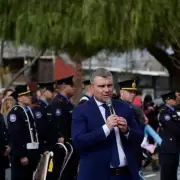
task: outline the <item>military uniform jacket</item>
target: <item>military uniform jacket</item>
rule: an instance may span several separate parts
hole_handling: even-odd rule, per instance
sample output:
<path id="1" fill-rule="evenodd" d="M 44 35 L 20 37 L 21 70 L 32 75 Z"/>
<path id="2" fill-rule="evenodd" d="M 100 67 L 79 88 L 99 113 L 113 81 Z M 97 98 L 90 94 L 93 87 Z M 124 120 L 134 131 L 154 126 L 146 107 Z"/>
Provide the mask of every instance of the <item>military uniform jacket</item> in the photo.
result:
<path id="1" fill-rule="evenodd" d="M 180 117 L 179 118 L 175 110 L 173 110 L 165 105 L 165 106 L 162 107 L 158 116 L 159 121 L 160 125 L 160 135 L 162 139 L 162 143 L 160 147 L 160 153 L 163 154 L 171 154 L 180 153 Z"/>
<path id="2" fill-rule="evenodd" d="M 51 149 L 54 144 L 57 143 L 59 137 L 61 137 L 61 134 L 58 134 L 56 123 L 54 118 L 52 114 L 52 110 L 51 106 L 47 104 L 41 100 L 39 100 L 38 99 L 37 104 L 33 109 L 34 116 L 38 133 L 39 140 L 40 144 L 40 150 L 42 153 Z"/>
<path id="3" fill-rule="evenodd" d="M 88 95 L 84 95 L 80 100 L 79 104 L 81 104 L 88 101 L 89 99 L 90 101 L 90 97 Z"/>
<path id="4" fill-rule="evenodd" d="M 73 105 L 67 98 L 60 94 L 58 94 L 54 99 L 52 102 L 52 110 L 54 118 L 56 119 L 58 130 L 59 133 L 62 133 L 63 138 L 64 136 L 65 141 L 71 141 L 71 130 L 72 116 L 72 112 L 74 107 Z"/>
<path id="5" fill-rule="evenodd" d="M 6 147 L 5 146 L 9 144 L 8 141 L 8 135 L 6 127 L 4 121 L 2 114 L 0 114 L 0 154 L 2 154 L 6 149 Z"/>
<path id="6" fill-rule="evenodd" d="M 29 126 L 26 114 L 20 106 L 14 106 L 9 113 L 7 117 L 8 127 L 9 134 L 10 138 L 10 142 L 12 150 L 12 156 L 16 158 L 20 158 L 27 157 L 28 153 L 27 147 L 27 143 L 31 143 L 30 133 L 29 128 Z M 35 134 L 36 136 L 36 129 L 34 125 L 34 118 L 30 112 L 26 108 L 26 112 L 29 118 L 29 121 L 33 132 L 33 136 L 35 140 L 36 139 Z"/>
<path id="7" fill-rule="evenodd" d="M 0 168 L 5 168 L 9 167 L 9 163 L 8 156 L 5 156 L 3 155 L 6 149 L 6 146 L 9 144 L 8 139 L 8 135 L 7 128 L 6 128 L 2 114 L 0 114 Z"/>

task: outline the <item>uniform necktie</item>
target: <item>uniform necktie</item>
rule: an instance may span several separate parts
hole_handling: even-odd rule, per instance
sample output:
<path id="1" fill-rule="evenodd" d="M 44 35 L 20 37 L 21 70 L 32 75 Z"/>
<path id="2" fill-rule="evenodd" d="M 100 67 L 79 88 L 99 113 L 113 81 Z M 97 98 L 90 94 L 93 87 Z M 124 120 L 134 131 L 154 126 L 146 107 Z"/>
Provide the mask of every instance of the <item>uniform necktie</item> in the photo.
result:
<path id="1" fill-rule="evenodd" d="M 118 151 L 116 139 L 115 133 L 114 129 L 113 129 L 110 134 L 111 140 L 111 144 L 112 142 L 111 147 L 112 147 L 111 150 L 112 150 L 111 153 L 111 165 L 115 168 L 119 167 L 120 163 Z M 110 115 L 109 109 L 108 108 L 106 104 L 101 105 L 105 108 L 105 113 L 106 121 L 107 119 Z"/>

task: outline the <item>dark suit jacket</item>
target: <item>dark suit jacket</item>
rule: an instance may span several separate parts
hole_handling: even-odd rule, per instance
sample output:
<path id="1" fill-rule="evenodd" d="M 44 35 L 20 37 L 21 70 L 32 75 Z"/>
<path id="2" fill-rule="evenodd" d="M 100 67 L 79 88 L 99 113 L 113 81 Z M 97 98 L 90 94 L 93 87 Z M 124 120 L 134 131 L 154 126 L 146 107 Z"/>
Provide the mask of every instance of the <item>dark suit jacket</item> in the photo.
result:
<path id="1" fill-rule="evenodd" d="M 101 179 L 105 180 L 109 180 L 110 176 L 110 161 L 111 153 L 110 140 L 111 142 L 110 136 L 106 137 L 102 127 L 105 123 L 100 111 L 94 99 L 93 98 L 81 105 L 77 106 L 73 112 L 72 121 L 72 136 L 74 147 L 79 150 L 80 154 L 80 166 L 78 180 L 97 180 Z M 132 106 L 124 102 L 113 101 L 113 106 L 117 115 L 124 117 L 127 121 L 130 130 L 128 140 L 125 136 L 121 131 L 120 133 L 123 149 L 127 158 L 128 166 L 134 180 L 139 180 L 138 171 L 135 160 L 134 153 L 132 150 L 131 143 L 133 141 L 139 140 L 139 138 L 142 138 L 143 134 L 142 130 L 139 127 L 134 119 Z"/>

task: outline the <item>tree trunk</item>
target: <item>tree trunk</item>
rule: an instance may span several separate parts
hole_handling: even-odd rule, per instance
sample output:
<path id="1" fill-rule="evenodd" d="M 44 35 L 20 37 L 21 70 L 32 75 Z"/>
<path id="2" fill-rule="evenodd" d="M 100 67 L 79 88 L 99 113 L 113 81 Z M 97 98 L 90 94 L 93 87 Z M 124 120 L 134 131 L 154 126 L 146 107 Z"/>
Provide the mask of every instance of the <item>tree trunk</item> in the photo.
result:
<path id="1" fill-rule="evenodd" d="M 0 68 L 3 68 L 3 61 L 4 47 L 4 42 L 6 41 L 2 40 L 1 41 L 1 45 L 0 49 L 1 47 L 0 52 Z M 3 88 L 4 86 L 4 79 L 3 72 L 0 77 L 1 85 Z"/>
<path id="2" fill-rule="evenodd" d="M 83 77 L 82 70 L 82 62 L 84 59 L 84 58 L 81 54 L 77 53 L 76 53 L 72 59 L 75 63 L 76 61 L 76 74 L 74 78 L 75 88 L 76 88 L 75 93 L 75 94 L 72 99 L 72 103 L 76 105 L 78 104 L 80 99 L 82 95 L 82 81 Z"/>
<path id="3" fill-rule="evenodd" d="M 169 89 L 172 90 L 180 89 L 179 76 L 180 78 L 180 69 L 176 66 L 175 65 L 173 62 L 173 58 L 176 58 L 180 63 L 180 59 L 177 53 L 174 54 L 170 56 L 171 55 L 169 55 L 163 50 L 157 47 L 153 46 L 151 47 L 149 47 L 148 50 L 151 54 L 153 56 L 168 70 L 170 76 L 169 77 L 170 82 L 169 83 Z"/>
<path id="4" fill-rule="evenodd" d="M 39 58 L 44 54 L 45 50 L 41 50 L 43 51 L 40 51 L 38 55 L 34 58 L 30 64 L 28 64 L 22 68 L 14 75 L 9 83 L 6 88 L 9 88 L 16 79 L 26 70 L 31 67 L 33 66 L 31 65 L 34 65 Z"/>

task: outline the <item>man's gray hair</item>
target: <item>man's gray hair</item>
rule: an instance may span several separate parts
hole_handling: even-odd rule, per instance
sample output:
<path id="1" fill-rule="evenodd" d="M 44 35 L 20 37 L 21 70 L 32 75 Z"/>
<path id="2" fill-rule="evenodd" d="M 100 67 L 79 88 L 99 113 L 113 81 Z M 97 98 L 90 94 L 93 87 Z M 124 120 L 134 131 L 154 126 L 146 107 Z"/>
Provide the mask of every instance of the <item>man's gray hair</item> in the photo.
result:
<path id="1" fill-rule="evenodd" d="M 104 68 L 98 68 L 94 73 L 93 71 L 90 81 L 92 85 L 93 83 L 93 82 L 95 78 L 95 77 L 99 76 L 100 77 L 106 78 L 111 76 L 112 78 L 112 76 L 111 72 Z"/>

